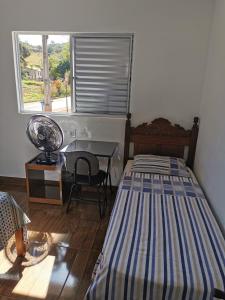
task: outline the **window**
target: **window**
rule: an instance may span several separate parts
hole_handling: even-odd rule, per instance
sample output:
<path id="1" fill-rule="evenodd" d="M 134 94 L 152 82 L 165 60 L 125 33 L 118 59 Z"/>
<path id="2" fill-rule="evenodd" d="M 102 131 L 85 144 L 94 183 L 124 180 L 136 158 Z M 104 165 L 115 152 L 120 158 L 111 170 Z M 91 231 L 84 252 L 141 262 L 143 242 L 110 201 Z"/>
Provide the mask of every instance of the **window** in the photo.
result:
<path id="1" fill-rule="evenodd" d="M 70 76 L 70 35 L 60 35 L 20 34 L 16 34 L 17 56 L 18 54 L 16 67 L 19 107 L 21 112 L 71 112 L 71 99 Z"/>
<path id="2" fill-rule="evenodd" d="M 15 32 L 13 34 L 15 67 L 19 112 L 74 113 L 124 115 L 129 111 L 130 88 L 133 34 L 70 34 Z"/>

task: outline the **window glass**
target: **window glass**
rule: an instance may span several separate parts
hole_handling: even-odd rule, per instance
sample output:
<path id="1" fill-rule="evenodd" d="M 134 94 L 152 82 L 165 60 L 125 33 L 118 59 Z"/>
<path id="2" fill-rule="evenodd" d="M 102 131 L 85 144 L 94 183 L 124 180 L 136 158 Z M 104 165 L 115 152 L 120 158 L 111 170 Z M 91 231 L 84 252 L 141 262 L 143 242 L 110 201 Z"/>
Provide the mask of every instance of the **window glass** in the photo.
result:
<path id="1" fill-rule="evenodd" d="M 71 112 L 71 99 L 70 76 L 70 39 L 68 35 L 48 35 L 48 54 L 49 68 L 50 90 L 50 95 L 52 106 L 52 112 Z"/>
<path id="2" fill-rule="evenodd" d="M 26 111 L 42 111 L 41 103 L 44 98 L 43 71 L 43 58 L 42 51 L 43 53 L 42 42 L 42 35 L 25 35 L 20 34 L 18 37 L 19 41 L 19 47 L 20 71 L 22 91 L 23 105 L 23 109 Z"/>
<path id="3" fill-rule="evenodd" d="M 23 111 L 46 112 L 71 112 L 71 99 L 70 76 L 70 35 L 36 35 L 18 34 L 20 64 L 20 72 L 22 92 L 21 106 Z"/>

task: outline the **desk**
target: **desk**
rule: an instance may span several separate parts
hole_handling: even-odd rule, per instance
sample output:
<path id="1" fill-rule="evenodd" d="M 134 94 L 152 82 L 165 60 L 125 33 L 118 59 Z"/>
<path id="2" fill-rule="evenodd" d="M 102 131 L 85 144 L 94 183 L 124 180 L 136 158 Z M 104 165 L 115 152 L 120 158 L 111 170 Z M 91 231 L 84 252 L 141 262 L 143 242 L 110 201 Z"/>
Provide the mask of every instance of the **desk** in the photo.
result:
<path id="1" fill-rule="evenodd" d="M 118 147 L 118 143 L 114 142 L 97 141 L 89 140 L 75 140 L 66 146 L 59 152 L 64 153 L 65 153 L 77 151 L 86 151 L 91 153 L 98 157 L 102 157 L 107 158 L 107 171 L 106 169 L 107 175 L 107 185 L 109 179 L 109 184 L 111 192 L 112 192 L 112 185 L 110 169 L 111 167 L 111 160 L 114 154 L 117 147 Z"/>

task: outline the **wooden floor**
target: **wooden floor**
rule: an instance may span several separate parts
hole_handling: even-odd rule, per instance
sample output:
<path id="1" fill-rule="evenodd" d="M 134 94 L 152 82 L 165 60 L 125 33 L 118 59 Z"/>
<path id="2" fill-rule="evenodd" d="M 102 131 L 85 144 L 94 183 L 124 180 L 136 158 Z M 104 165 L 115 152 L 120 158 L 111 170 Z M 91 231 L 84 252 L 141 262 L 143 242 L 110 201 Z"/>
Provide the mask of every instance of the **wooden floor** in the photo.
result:
<path id="1" fill-rule="evenodd" d="M 13 299 L 37 299 L 83 299 L 90 282 L 92 271 L 103 244 L 104 239 L 108 224 L 110 212 L 112 208 L 114 199 L 109 199 L 109 203 L 107 213 L 105 218 L 100 220 L 96 204 L 73 203 L 69 214 L 65 214 L 65 207 L 61 207 L 42 204 L 28 204 L 26 198 L 26 193 L 24 187 L 17 185 L 0 185 L 0 191 L 7 191 L 13 195 L 16 200 L 27 213 L 32 222 L 28 227 L 30 236 L 37 240 L 47 233 L 51 240 L 50 249 L 47 256 L 36 265 L 24 267 L 19 260 L 14 263 L 10 262 L 4 250 L 0 251 L 0 300 Z"/>

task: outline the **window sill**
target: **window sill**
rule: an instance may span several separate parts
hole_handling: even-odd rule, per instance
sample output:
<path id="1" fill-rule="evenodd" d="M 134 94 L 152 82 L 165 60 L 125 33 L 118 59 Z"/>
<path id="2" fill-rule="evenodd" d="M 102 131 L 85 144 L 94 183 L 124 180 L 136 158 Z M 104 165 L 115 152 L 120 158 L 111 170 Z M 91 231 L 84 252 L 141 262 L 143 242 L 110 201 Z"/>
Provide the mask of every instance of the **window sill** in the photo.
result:
<path id="1" fill-rule="evenodd" d="M 28 111 L 30 112 L 19 111 L 18 114 L 23 115 L 34 115 L 38 114 L 42 115 L 46 115 L 54 117 L 73 117 L 71 116 L 80 117 L 85 117 L 100 118 L 117 119 L 125 120 L 127 119 L 126 115 L 118 115 L 104 114 L 100 114 L 82 113 L 77 113 L 73 112 L 69 113 L 51 112 L 36 112 Z"/>

